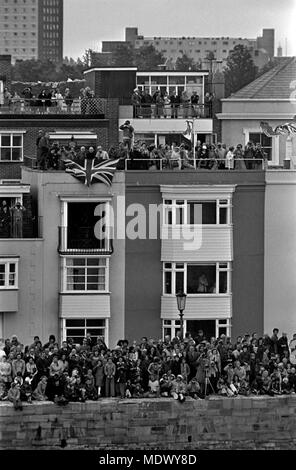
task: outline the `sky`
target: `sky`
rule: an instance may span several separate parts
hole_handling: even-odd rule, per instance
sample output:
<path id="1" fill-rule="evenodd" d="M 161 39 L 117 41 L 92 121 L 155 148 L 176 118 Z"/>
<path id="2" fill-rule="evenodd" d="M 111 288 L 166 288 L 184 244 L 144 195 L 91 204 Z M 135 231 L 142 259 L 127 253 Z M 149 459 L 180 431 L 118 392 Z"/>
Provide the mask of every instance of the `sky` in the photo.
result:
<path id="1" fill-rule="evenodd" d="M 64 56 L 76 58 L 81 57 L 87 48 L 101 51 L 101 40 L 124 40 L 125 27 L 130 26 L 138 27 L 139 34 L 146 36 L 190 36 L 215 37 L 226 36 L 255 38 L 261 34 L 263 28 L 274 28 L 276 32 L 275 48 L 281 43 L 285 55 L 287 37 L 287 51 L 289 56 L 296 55 L 296 0 L 149 0 L 64 0 Z"/>

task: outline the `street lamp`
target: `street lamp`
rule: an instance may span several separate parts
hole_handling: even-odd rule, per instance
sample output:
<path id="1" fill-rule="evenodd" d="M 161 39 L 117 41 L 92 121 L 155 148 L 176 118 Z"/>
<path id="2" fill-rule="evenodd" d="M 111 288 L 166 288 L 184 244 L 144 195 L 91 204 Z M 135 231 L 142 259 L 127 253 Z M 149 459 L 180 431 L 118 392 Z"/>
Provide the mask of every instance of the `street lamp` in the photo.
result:
<path id="1" fill-rule="evenodd" d="M 177 302 L 177 306 L 179 311 L 180 319 L 180 330 L 181 340 L 183 339 L 184 325 L 184 321 L 183 319 L 184 315 L 183 311 L 185 310 L 186 303 L 186 299 L 187 295 L 183 292 L 180 292 L 176 294 Z"/>

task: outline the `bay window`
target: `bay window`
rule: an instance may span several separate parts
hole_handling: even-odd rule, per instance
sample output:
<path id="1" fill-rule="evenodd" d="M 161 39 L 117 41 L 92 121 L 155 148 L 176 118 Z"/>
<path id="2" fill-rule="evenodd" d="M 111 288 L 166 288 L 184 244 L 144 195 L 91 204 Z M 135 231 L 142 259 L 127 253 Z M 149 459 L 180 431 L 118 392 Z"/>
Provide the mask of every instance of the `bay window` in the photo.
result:
<path id="1" fill-rule="evenodd" d="M 108 281 L 109 259 L 101 257 L 77 257 L 73 258 L 69 257 L 65 258 L 62 258 L 62 291 L 73 292 L 107 292 L 109 288 Z"/>

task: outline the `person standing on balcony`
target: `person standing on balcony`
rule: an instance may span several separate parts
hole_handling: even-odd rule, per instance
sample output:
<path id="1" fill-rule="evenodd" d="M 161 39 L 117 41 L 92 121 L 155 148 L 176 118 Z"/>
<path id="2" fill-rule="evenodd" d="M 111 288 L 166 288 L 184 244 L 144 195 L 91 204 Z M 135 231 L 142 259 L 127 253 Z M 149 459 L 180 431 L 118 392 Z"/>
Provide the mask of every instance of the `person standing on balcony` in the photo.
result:
<path id="1" fill-rule="evenodd" d="M 71 114 L 71 109 L 73 102 L 73 98 L 70 92 L 70 89 L 68 88 L 66 88 L 65 91 L 64 101 L 67 107 L 67 114 Z"/>
<path id="2" fill-rule="evenodd" d="M 173 119 L 178 118 L 178 109 L 180 105 L 180 97 L 177 95 L 175 90 L 173 90 L 171 96 L 170 95 L 171 111 L 171 118 Z"/>
<path id="3" fill-rule="evenodd" d="M 97 149 L 96 158 L 98 161 L 98 163 L 100 163 L 104 161 L 109 160 L 109 156 L 107 151 L 103 150 L 102 146 L 98 146 Z"/>
<path id="4" fill-rule="evenodd" d="M 126 148 L 127 152 L 127 156 L 129 157 L 130 152 L 133 146 L 134 133 L 134 129 L 131 125 L 130 121 L 128 119 L 124 124 L 120 126 L 120 130 L 124 131 L 123 132 L 123 143 Z"/>
<path id="5" fill-rule="evenodd" d="M 36 143 L 37 143 L 37 165 L 39 170 L 46 171 L 47 169 L 47 162 L 49 150 L 49 135 L 42 130 L 40 130 L 38 136 Z"/>
<path id="6" fill-rule="evenodd" d="M 25 108 L 29 111 L 32 105 L 33 96 L 32 89 L 31 87 L 26 87 L 22 92 L 23 97 L 24 95 L 25 101 Z"/>
<path id="7" fill-rule="evenodd" d="M 141 96 L 138 88 L 135 88 L 132 95 L 131 100 L 131 102 L 133 106 L 133 118 L 136 118 L 140 116 L 141 112 L 140 113 L 141 103 Z"/>
<path id="8" fill-rule="evenodd" d="M 225 168 L 230 170 L 233 169 L 234 169 L 234 148 L 235 147 L 231 146 L 228 151 L 226 155 Z"/>
<path id="9" fill-rule="evenodd" d="M 153 102 L 155 103 L 154 116 L 155 118 L 159 118 L 164 115 L 163 114 L 164 104 L 164 100 L 160 90 L 158 90 L 154 93 L 153 98 Z"/>
<path id="10" fill-rule="evenodd" d="M 169 117 L 170 113 L 170 98 L 168 93 L 167 90 L 164 94 L 163 98 L 164 104 L 164 116 L 165 118 Z"/>
<path id="11" fill-rule="evenodd" d="M 20 202 L 18 202 L 9 210 L 11 211 L 12 225 L 12 238 L 17 238 L 19 239 L 23 237 L 23 215 L 26 210 L 24 206 L 22 206 Z"/>
<path id="12" fill-rule="evenodd" d="M 199 96 L 196 91 L 193 91 L 191 98 L 191 104 L 193 113 L 193 117 L 198 118 L 199 116 Z"/>
<path id="13" fill-rule="evenodd" d="M 2 200 L 2 205 L 0 208 L 0 238 L 9 238 L 10 236 L 10 232 L 11 218 L 9 208 L 8 208 L 6 200 Z"/>
<path id="14" fill-rule="evenodd" d="M 182 92 L 181 99 L 181 103 L 183 107 L 183 116 L 186 120 L 188 118 L 190 109 L 190 98 L 186 89 Z"/>
<path id="15" fill-rule="evenodd" d="M 144 92 L 144 94 L 142 94 L 141 99 L 142 113 L 143 117 L 148 118 L 150 119 L 151 117 L 152 112 L 151 107 L 152 101 L 152 97 L 149 93 L 147 89 L 145 89 Z"/>

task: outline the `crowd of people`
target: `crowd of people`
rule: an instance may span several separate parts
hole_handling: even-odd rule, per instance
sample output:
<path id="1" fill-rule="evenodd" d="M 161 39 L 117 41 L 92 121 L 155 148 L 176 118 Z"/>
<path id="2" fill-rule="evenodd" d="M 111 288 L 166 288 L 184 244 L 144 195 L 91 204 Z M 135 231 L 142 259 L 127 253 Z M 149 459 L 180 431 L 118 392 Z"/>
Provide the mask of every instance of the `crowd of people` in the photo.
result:
<path id="1" fill-rule="evenodd" d="M 18 201 L 10 205 L 9 205 L 5 199 L 2 199 L 0 207 L 0 238 L 22 238 L 23 234 L 23 216 L 27 209 Z"/>
<path id="2" fill-rule="evenodd" d="M 145 142 L 134 139 L 134 130 L 127 120 L 121 127 L 123 131 L 123 141 L 116 146 L 111 146 L 108 151 L 101 146 L 78 146 L 74 140 L 63 145 L 49 139 L 49 134 L 40 129 L 36 142 L 37 152 L 37 168 L 43 170 L 65 170 L 64 160 L 71 160 L 83 166 L 86 158 L 95 159 L 96 164 L 109 159 L 119 159 L 117 166 L 118 170 L 182 170 L 186 169 L 199 170 L 263 170 L 267 161 L 267 156 L 260 143 L 249 142 L 244 148 L 240 145 L 227 147 L 224 143 L 208 144 L 198 141 L 194 150 L 191 145 L 184 142 L 179 145 L 175 142 L 171 144 L 149 145 Z"/>
<path id="3" fill-rule="evenodd" d="M 198 140 L 194 150 L 191 145 L 186 143 L 168 145 L 161 144 L 157 147 L 153 145 L 148 146 L 145 142 L 137 141 L 134 144 L 129 154 L 129 160 L 128 169 L 147 169 L 151 170 L 164 169 L 175 169 L 180 170 L 184 169 L 229 170 L 257 170 L 264 169 L 265 162 L 267 161 L 267 155 L 262 147 L 260 143 L 248 142 L 244 149 L 241 145 L 227 147 L 224 143 L 210 144 L 203 143 Z"/>
<path id="4" fill-rule="evenodd" d="M 276 327 L 270 336 L 266 334 L 260 337 L 255 333 L 237 337 L 234 342 L 222 333 L 219 338 L 207 339 L 201 329 L 195 338 L 188 332 L 183 339 L 179 331 L 174 339 L 166 335 L 162 341 L 144 337 L 139 341 L 119 340 L 115 349 L 108 349 L 102 337 L 93 338 L 89 333 L 80 344 L 75 344 L 73 338 L 69 338 L 59 346 L 54 335 L 50 335 L 48 342 L 42 344 L 39 337 L 35 336 L 32 344 L 25 347 L 15 335 L 0 343 L 0 400 L 13 403 L 16 409 L 22 409 L 22 402 L 43 401 L 51 401 L 63 406 L 70 402 L 84 402 L 88 400 L 96 400 L 101 397 L 144 398 L 170 397 L 182 402 L 188 397 L 195 399 L 203 399 L 211 395 L 230 397 L 256 395 L 286 395 L 296 393 L 296 333 L 289 342 L 286 332 L 279 337 L 279 331 Z"/>
<path id="5" fill-rule="evenodd" d="M 179 117 L 186 118 L 190 117 L 199 118 L 203 117 L 208 118 L 212 117 L 213 102 L 215 98 L 214 94 L 206 91 L 204 98 L 203 103 L 196 91 L 193 91 L 191 95 L 186 89 L 179 94 L 174 90 L 169 94 L 167 90 L 161 91 L 163 90 L 158 89 L 151 95 L 147 88 L 143 90 L 139 87 L 135 88 L 131 97 L 131 103 L 133 106 L 133 118 L 169 118 L 176 119 Z"/>
<path id="6" fill-rule="evenodd" d="M 4 90 L 3 95 L 4 100 L 3 105 L 13 114 L 27 113 L 48 114 L 71 114 L 75 113 L 84 114 L 94 114 L 100 112 L 97 98 L 96 100 L 94 91 L 89 87 L 82 88 L 80 91 L 79 97 L 74 98 L 69 88 L 65 88 L 63 93 L 60 88 L 57 87 L 42 89 L 40 93 L 34 94 L 31 86 L 27 86 L 20 94 L 16 91 L 10 92 L 7 86 Z M 79 104 L 77 110 L 74 109 L 74 103 L 76 100 Z"/>
<path id="7" fill-rule="evenodd" d="M 96 164 L 101 162 L 110 158 L 108 152 L 104 150 L 102 146 L 78 146 L 74 139 L 74 138 L 65 144 L 60 144 L 56 141 L 51 141 L 49 137 L 49 133 L 39 129 L 37 140 L 36 138 L 37 158 L 37 167 L 43 171 L 50 170 L 65 170 L 64 160 L 71 160 L 83 166 L 84 166 L 85 159 L 95 159 Z"/>

